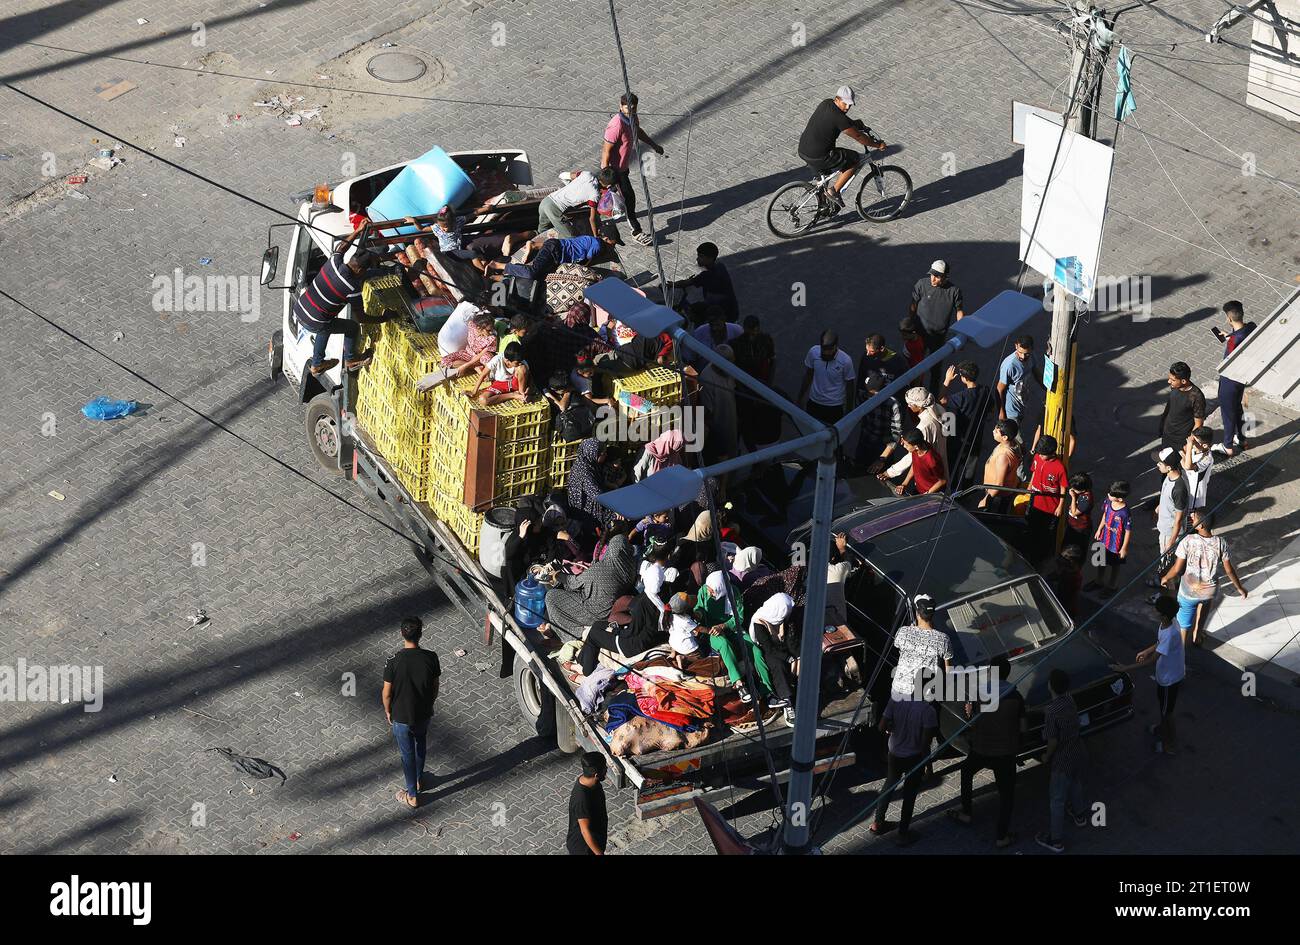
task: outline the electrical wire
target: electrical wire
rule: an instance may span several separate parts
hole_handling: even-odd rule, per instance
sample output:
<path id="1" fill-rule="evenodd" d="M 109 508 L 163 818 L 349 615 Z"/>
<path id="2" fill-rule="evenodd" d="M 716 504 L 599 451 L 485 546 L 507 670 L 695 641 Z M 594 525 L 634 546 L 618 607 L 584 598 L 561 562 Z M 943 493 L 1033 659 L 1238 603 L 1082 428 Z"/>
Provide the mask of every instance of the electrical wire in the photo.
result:
<path id="1" fill-rule="evenodd" d="M 199 409 L 143 374 L 118 360 L 105 351 L 0 287 L 0 296 L 51 327 L 72 341 L 104 359 L 214 428 L 229 435 L 241 444 L 353 511 L 358 513 L 385 530 L 409 543 L 417 553 L 443 565 L 460 577 L 495 597 L 497 592 L 491 583 L 464 569 L 456 562 L 432 551 L 421 541 L 412 537 L 383 519 L 332 490 L 244 436 L 213 416 Z M 583 641 L 582 633 L 549 620 L 549 625 L 562 635 L 574 641 Z M 615 654 L 608 657 L 626 672 L 641 675 L 634 667 L 619 660 Z M 693 702 L 688 696 L 681 696 L 682 700 L 702 710 L 707 707 L 701 702 Z"/>
<path id="2" fill-rule="evenodd" d="M 622 73 L 627 103 L 633 114 L 627 117 L 632 129 L 631 137 L 643 193 L 647 207 L 647 221 L 661 287 L 667 286 L 659 241 L 654 222 L 654 209 L 640 148 L 641 129 L 638 110 L 633 103 L 637 101 L 631 88 L 626 59 L 617 20 L 614 0 L 608 0 L 608 6 L 611 26 Z M 629 220 L 631 226 L 636 223 L 629 208 Z"/>
<path id="3" fill-rule="evenodd" d="M 257 83 L 355 95 L 494 109 L 498 108 L 583 114 L 608 114 L 608 109 L 580 107 L 500 100 L 476 100 L 368 89 L 270 78 L 265 75 L 258 76 L 115 55 L 105 55 L 52 44 L 29 41 L 20 45 L 91 57 L 97 60 L 108 60 L 208 76 L 213 76 Z M 664 117 L 684 117 L 690 113 L 662 112 L 647 113 Z"/>
<path id="4" fill-rule="evenodd" d="M 1249 268 L 1234 257 L 1223 243 L 1217 238 L 1191 206 L 1174 180 L 1167 170 L 1163 162 L 1149 141 L 1146 141 L 1147 146 L 1174 191 L 1201 228 L 1214 242 L 1233 263 L 1244 268 Z M 1256 273 L 1264 279 L 1266 285 L 1281 297 L 1283 293 L 1276 289 L 1270 284 L 1273 280 L 1262 274 Z M 1140 130 L 1131 114 L 1127 120 L 1134 123 L 1135 129 Z"/>

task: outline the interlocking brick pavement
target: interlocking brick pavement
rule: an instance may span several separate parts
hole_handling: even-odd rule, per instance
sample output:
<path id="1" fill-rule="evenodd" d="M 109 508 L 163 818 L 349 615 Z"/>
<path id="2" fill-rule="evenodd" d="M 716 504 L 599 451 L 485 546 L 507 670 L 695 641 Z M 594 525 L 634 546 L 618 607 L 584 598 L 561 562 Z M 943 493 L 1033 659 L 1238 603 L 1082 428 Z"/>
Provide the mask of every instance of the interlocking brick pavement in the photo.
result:
<path id="1" fill-rule="evenodd" d="M 301 408 L 265 378 L 263 348 L 280 315 L 269 292 L 254 323 L 233 312 L 155 312 L 154 275 L 254 275 L 273 214 L 128 148 L 124 166 L 90 173 L 83 201 L 57 195 L 28 202 L 0 231 L 5 263 L 0 288 L 204 415 L 197 414 L 3 298 L 13 356 L 0 384 L 6 402 L 0 643 L 7 658 L 105 666 L 105 710 L 6 702 L 0 712 L 0 850 L 30 852 L 554 852 L 558 847 L 573 759 L 538 749 L 515 710 L 509 681 L 479 671 L 481 631 L 444 603 L 405 544 L 366 512 L 361 494 L 317 471 L 302 434 Z M 1016 282 L 1020 152 L 1010 141 L 1010 99 L 1060 105 L 1067 53 L 1049 31 L 937 0 L 856 4 L 738 4 L 721 11 L 676 2 L 620 10 L 623 37 L 646 126 L 668 149 L 651 181 L 668 278 L 688 275 L 697 241 L 720 243 L 743 302 L 778 339 L 782 385 L 797 386 L 800 353 L 829 325 L 854 347 L 869 330 L 893 335 L 912 283 L 936 256 L 948 259 L 972 306 Z M 363 171 L 428 149 L 523 146 L 540 180 L 593 158 L 622 82 L 603 10 L 553 0 L 376 4 L 315 0 L 236 10 L 217 3 L 114 3 L 92 9 L 27 1 L 9 5 L 0 35 L 0 72 L 18 88 L 178 164 L 291 214 L 290 194 L 341 175 L 349 158 Z M 1093 316 L 1082 331 L 1079 461 L 1103 480 L 1127 475 L 1142 488 L 1167 363 L 1187 359 L 1210 394 L 1218 350 L 1204 330 L 1229 296 L 1263 316 L 1297 272 L 1294 202 L 1300 174 L 1292 127 L 1242 108 L 1244 69 L 1234 51 L 1205 45 L 1150 15 L 1127 13 L 1120 35 L 1141 45 L 1135 75 L 1139 128 L 1121 130 L 1102 271 L 1153 276 L 1156 317 Z M 1152 759 L 1136 722 L 1094 740 L 1095 795 L 1107 805 L 1110 826 L 1079 838 L 1087 852 L 1187 852 L 1295 849 L 1294 758 L 1271 748 L 1295 742 L 1294 714 L 1241 696 L 1218 658 L 1198 652 L 1185 700 L 1187 750 L 1178 759 Z M 785 244 L 770 237 L 762 218 L 768 195 L 802 171 L 793 142 L 813 103 L 844 80 L 857 85 L 865 118 L 891 143 L 918 187 L 914 212 L 883 227 L 852 222 Z M 432 735 L 432 769 L 445 776 L 415 818 L 393 804 L 399 767 L 378 706 L 379 673 L 401 615 L 423 613 L 448 674 Z M 0 195 L 9 204 L 51 182 L 41 166 L 53 154 L 57 180 L 83 167 L 105 136 L 2 89 Z M 1226 517 L 1231 541 L 1286 533 L 1297 500 L 1289 457 L 1274 456 L 1264 490 Z M 633 852 L 704 852 L 709 842 L 691 817 L 636 824 L 624 791 L 610 796 L 617 848 Z M 383 86 L 362 69 L 381 41 L 421 52 L 445 80 Z M 955 791 L 952 772 L 917 808 L 929 840 L 916 852 L 985 850 L 983 838 L 932 816 Z M 252 103 L 285 91 L 325 105 L 323 120 L 292 129 Z M 267 758 L 290 774 L 285 786 L 250 781 L 206 749 L 216 745 Z M 1139 647 L 1146 614 L 1130 602 L 1097 631 L 1121 655 Z M 846 823 L 879 786 L 844 773 L 828 810 L 826 825 Z M 142 400 L 148 411 L 107 425 L 83 420 L 78 408 L 98 394 Z M 1019 830 L 1030 834 L 1046 801 L 1042 771 L 1021 775 Z M 28 42 L 206 69 L 207 75 L 24 45 Z M 740 801 L 732 812 L 750 835 L 771 823 L 761 801 Z M 830 839 L 832 853 L 878 850 L 860 827 Z M 139 87 L 110 103 L 94 97 L 95 85 L 124 77 Z M 1140 724 L 1152 718 L 1150 682 L 1140 678 Z M 629 246 L 631 269 L 653 269 L 653 253 Z M 1218 5 L 1195 0 L 1181 14 L 1204 20 Z M 807 306 L 785 308 L 797 282 L 807 285 Z M 1242 177 L 1243 151 L 1254 153 L 1262 175 Z M 1222 801 L 1260 796 L 1265 814 Z M 212 622 L 189 630 L 186 617 L 202 606 Z M 191 45 L 193 22 L 207 24 L 206 47 Z M 355 674 L 357 696 L 341 696 L 345 673 Z M 1264 450 L 1290 429 L 1265 428 Z M 1046 314 L 1030 330 L 1045 339 Z"/>

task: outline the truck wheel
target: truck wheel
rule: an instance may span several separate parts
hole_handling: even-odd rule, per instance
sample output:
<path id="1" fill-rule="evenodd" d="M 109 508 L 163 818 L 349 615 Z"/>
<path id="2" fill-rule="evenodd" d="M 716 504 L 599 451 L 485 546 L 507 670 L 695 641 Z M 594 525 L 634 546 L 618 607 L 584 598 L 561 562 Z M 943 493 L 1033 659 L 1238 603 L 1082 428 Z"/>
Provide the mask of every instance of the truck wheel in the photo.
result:
<path id="1" fill-rule="evenodd" d="M 535 674 L 530 664 L 517 654 L 514 661 L 514 687 L 517 701 L 522 717 L 533 726 L 537 734 L 544 738 L 553 738 L 557 735 L 556 710 L 553 698 Z"/>
<path id="2" fill-rule="evenodd" d="M 541 685 L 534 675 L 529 665 L 517 653 L 514 657 L 513 672 L 514 688 L 519 709 L 525 721 L 534 722 L 541 715 L 540 693 Z"/>
<path id="3" fill-rule="evenodd" d="M 281 330 L 276 330 L 271 337 L 268 344 L 268 362 L 270 379 L 274 381 L 283 371 L 283 334 Z"/>
<path id="4" fill-rule="evenodd" d="M 336 476 L 342 476 L 343 472 L 340 465 L 341 432 L 331 396 L 327 393 L 321 393 L 308 402 L 306 413 L 306 433 L 314 455 L 320 466 Z"/>

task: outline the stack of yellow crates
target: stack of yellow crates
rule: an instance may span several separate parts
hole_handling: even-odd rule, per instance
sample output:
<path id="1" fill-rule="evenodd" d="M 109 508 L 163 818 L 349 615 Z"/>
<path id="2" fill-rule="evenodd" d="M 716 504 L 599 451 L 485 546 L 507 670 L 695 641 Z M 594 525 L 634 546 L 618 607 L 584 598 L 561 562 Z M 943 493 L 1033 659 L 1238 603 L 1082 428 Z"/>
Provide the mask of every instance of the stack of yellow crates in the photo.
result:
<path id="1" fill-rule="evenodd" d="M 468 398 L 476 380 L 474 376 L 461 378 L 424 393 L 416 391 L 417 380 L 438 367 L 441 357 L 435 335 L 417 332 L 406 315 L 365 328 L 364 343 L 374 347 L 374 360 L 359 376 L 356 408 L 359 422 L 415 500 L 428 503 L 472 554 L 478 551 L 484 510 L 468 508 L 464 502 L 471 408 L 497 417 L 493 502 L 503 502 L 543 491 L 550 471 L 550 409 L 545 399 L 529 403 L 513 401 L 482 408 Z M 378 317 L 387 309 L 406 312 L 399 279 L 395 275 L 369 280 L 363 287 L 363 305 L 367 316 Z"/>
<path id="2" fill-rule="evenodd" d="M 560 489 L 566 487 L 569 471 L 577 454 L 577 449 L 582 441 L 578 440 L 568 441 L 560 440 L 557 435 L 551 442 L 551 457 L 548 481 L 548 490 Z"/>
<path id="3" fill-rule="evenodd" d="M 365 326 L 364 341 L 374 348 L 374 360 L 358 375 L 357 414 L 360 425 L 371 437 L 380 453 L 388 460 L 397 476 L 416 501 L 431 501 L 429 458 L 429 441 L 434 422 L 434 394 L 417 392 L 415 385 L 419 378 L 437 366 L 439 356 L 436 337 L 419 333 L 404 314 L 375 326 Z M 363 287 L 363 307 L 369 317 L 378 317 L 388 308 L 403 314 L 406 310 L 397 276 L 385 276 L 367 281 Z"/>
<path id="4" fill-rule="evenodd" d="M 550 411 L 545 399 L 532 402 L 511 401 L 486 407 L 471 403 L 468 394 L 473 390 L 475 378 L 466 376 L 437 388 L 434 411 L 437 419 L 431 436 L 430 465 L 430 483 L 435 511 L 472 553 L 477 553 L 484 509 L 471 509 L 463 501 L 471 410 L 493 414 L 498 422 L 492 502 L 500 503 L 538 493 L 544 489 L 549 471 L 550 443 Z"/>

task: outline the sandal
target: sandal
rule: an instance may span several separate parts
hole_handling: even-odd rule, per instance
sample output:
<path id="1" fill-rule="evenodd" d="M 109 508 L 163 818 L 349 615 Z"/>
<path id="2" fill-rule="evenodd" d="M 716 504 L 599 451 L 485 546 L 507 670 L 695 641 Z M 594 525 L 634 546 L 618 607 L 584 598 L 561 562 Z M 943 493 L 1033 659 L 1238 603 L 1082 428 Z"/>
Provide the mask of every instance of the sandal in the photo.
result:
<path id="1" fill-rule="evenodd" d="M 404 788 L 395 793 L 395 799 L 413 809 L 417 807 L 419 802 L 417 797 L 410 794 Z"/>
<path id="2" fill-rule="evenodd" d="M 961 826 L 968 827 L 973 824 L 973 818 L 962 811 L 956 809 L 952 809 L 946 812 L 948 818 Z"/>
<path id="3" fill-rule="evenodd" d="M 653 239 L 648 233 L 643 232 L 632 235 L 632 239 L 644 246 L 649 246 L 653 245 Z"/>
<path id="4" fill-rule="evenodd" d="M 995 847 L 999 849 L 1006 849 L 1013 845 L 1017 842 L 1018 836 L 1013 832 L 1008 834 L 1004 837 L 1000 838 L 995 841 Z"/>

